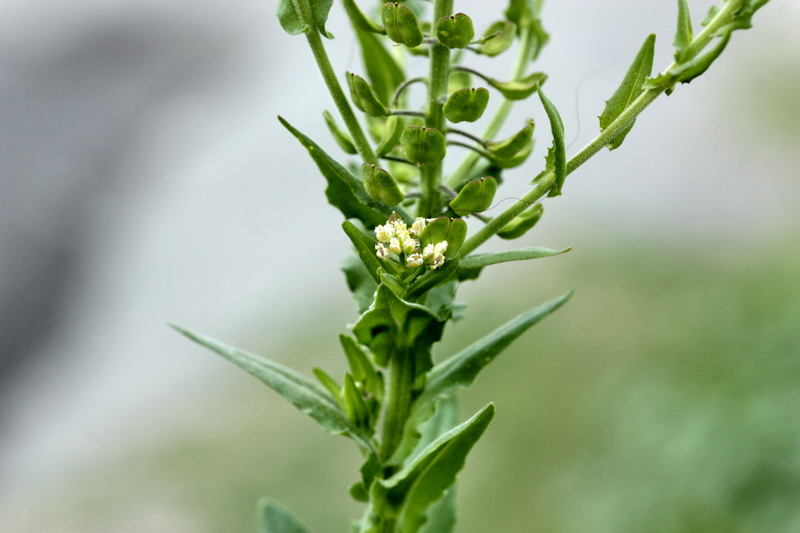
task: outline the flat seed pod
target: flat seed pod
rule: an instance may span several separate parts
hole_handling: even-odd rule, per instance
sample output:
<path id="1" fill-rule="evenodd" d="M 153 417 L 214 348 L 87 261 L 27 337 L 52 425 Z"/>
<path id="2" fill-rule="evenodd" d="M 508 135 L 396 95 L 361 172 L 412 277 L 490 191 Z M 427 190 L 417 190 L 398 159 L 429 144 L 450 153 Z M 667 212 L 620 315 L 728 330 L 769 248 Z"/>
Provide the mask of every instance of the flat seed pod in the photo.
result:
<path id="1" fill-rule="evenodd" d="M 484 88 L 465 88 L 457 91 L 450 95 L 443 107 L 443 112 L 445 116 L 449 121 L 454 123 L 465 122 L 475 122 L 481 117 L 487 106 L 489 99 L 489 91 Z"/>
<path id="2" fill-rule="evenodd" d="M 471 19 L 465 13 L 459 13 L 447 17 L 443 17 L 436 22 L 436 36 L 440 43 L 448 48 L 455 49 L 461 49 L 470 44 L 474 37 L 474 27 Z"/>
<path id="3" fill-rule="evenodd" d="M 442 241 L 447 241 L 449 246 L 444 254 L 446 258 L 452 258 L 457 254 L 466 238 L 468 228 L 466 222 L 461 219 L 453 219 L 446 217 L 441 217 L 433 220 L 427 224 L 421 233 L 420 238 L 420 246 L 423 248 L 429 244 L 435 244 Z"/>
<path id="4" fill-rule="evenodd" d="M 542 204 L 538 203 L 533 206 L 516 217 L 497 233 L 498 237 L 508 240 L 515 239 L 523 235 L 534 226 L 542 217 L 544 209 Z"/>
<path id="5" fill-rule="evenodd" d="M 388 116 L 389 112 L 386 108 L 380 101 L 375 93 L 366 81 L 361 77 L 353 73 L 348 72 L 346 73 L 348 85 L 350 89 L 351 99 L 357 108 L 371 116 L 376 117 Z"/>
<path id="6" fill-rule="evenodd" d="M 464 216 L 476 212 L 484 211 L 490 207 L 494 198 L 497 188 L 497 181 L 492 177 L 486 177 L 468 182 L 459 193 L 450 203 L 450 207 L 460 216 Z"/>
<path id="7" fill-rule="evenodd" d="M 502 159 L 509 159 L 520 153 L 531 140 L 534 129 L 534 122 L 531 120 L 526 126 L 514 135 L 506 140 L 497 142 L 487 141 L 484 145 L 495 158 Z"/>
<path id="8" fill-rule="evenodd" d="M 446 146 L 445 137 L 439 130 L 417 126 L 410 126 L 402 132 L 400 143 L 404 154 L 407 160 L 411 162 L 422 166 L 438 164 L 444 157 L 446 153 Z"/>
<path id="9" fill-rule="evenodd" d="M 516 33 L 516 25 L 510 21 L 497 21 L 490 26 L 484 33 L 482 40 L 481 38 L 482 43 L 478 49 L 479 53 L 489 56 L 496 56 L 508 49 L 513 44 Z"/>
<path id="10" fill-rule="evenodd" d="M 394 206 L 400 203 L 404 200 L 404 195 L 391 175 L 385 170 L 368 163 L 363 163 L 361 169 L 365 190 L 370 197 L 389 206 Z"/>
<path id="11" fill-rule="evenodd" d="M 489 84 L 501 92 L 506 99 L 513 100 L 521 100 L 526 98 L 535 92 L 547 78 L 546 74 L 540 72 L 533 73 L 521 79 L 507 82 L 503 82 L 495 79 L 488 80 Z"/>
<path id="12" fill-rule="evenodd" d="M 381 11 L 381 18 L 387 34 L 391 40 L 399 44 L 403 44 L 409 47 L 416 47 L 423 43 L 423 34 L 415 14 L 407 6 L 393 2 L 387 2 L 383 7 Z"/>

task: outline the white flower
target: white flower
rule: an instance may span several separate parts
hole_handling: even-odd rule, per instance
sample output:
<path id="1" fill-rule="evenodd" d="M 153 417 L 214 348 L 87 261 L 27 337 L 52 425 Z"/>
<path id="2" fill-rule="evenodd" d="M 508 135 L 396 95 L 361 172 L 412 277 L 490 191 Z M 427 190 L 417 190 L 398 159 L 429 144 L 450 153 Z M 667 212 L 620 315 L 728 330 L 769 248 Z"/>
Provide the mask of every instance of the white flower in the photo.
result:
<path id="1" fill-rule="evenodd" d="M 448 243 L 446 240 L 435 244 L 434 247 L 434 251 L 435 253 L 444 254 L 446 251 L 448 247 Z"/>
<path id="2" fill-rule="evenodd" d="M 376 237 L 379 242 L 385 244 L 390 242 L 391 238 L 395 236 L 394 226 L 388 223 L 385 225 L 380 225 L 375 227 L 375 231 Z"/>
<path id="3" fill-rule="evenodd" d="M 433 244 L 429 244 L 424 247 L 424 248 L 422 252 L 422 256 L 423 258 L 426 262 L 430 262 L 434 253 L 434 246 Z"/>
<path id="4" fill-rule="evenodd" d="M 415 219 L 410 230 L 409 229 L 409 234 L 413 237 L 419 237 L 424 227 L 425 227 L 426 219 L 421 217 Z"/>
<path id="5" fill-rule="evenodd" d="M 432 257 L 429 263 L 429 267 L 433 270 L 443 265 L 445 261 L 445 258 L 443 254 L 435 252 Z"/>
<path id="6" fill-rule="evenodd" d="M 382 244 L 378 244 L 375 246 L 376 252 L 376 256 L 381 259 L 384 260 L 388 260 L 389 258 L 389 249 L 388 249 Z"/>
<path id="7" fill-rule="evenodd" d="M 422 255 L 418 253 L 413 253 L 407 257 L 407 264 L 412 267 L 418 267 L 423 265 L 424 261 Z"/>
<path id="8" fill-rule="evenodd" d="M 402 247 L 400 243 L 400 241 L 398 237 L 392 237 L 389 243 L 389 249 L 394 253 L 399 255 L 402 251 Z"/>

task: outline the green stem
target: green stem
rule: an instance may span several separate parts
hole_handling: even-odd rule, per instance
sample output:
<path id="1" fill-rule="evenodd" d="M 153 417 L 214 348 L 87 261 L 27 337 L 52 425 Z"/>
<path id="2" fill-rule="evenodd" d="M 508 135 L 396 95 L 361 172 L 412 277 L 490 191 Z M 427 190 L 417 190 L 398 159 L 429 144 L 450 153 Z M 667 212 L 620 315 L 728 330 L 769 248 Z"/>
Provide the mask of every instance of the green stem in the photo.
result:
<path id="1" fill-rule="evenodd" d="M 301 22 L 310 28 L 305 33 L 315 60 L 335 104 L 343 120 L 351 135 L 355 146 L 359 154 L 364 161 L 374 165 L 378 165 L 378 160 L 357 119 L 353 112 L 337 78 L 326 51 L 320 34 L 314 22 L 308 0 L 292 0 Z"/>
<path id="2" fill-rule="evenodd" d="M 389 382 L 386 397 L 385 415 L 381 440 L 381 462 L 385 464 L 389 460 L 401 441 L 406 421 L 408 417 L 413 399 L 412 390 L 415 376 L 413 355 L 406 349 L 396 349 L 391 355 L 389 365 Z"/>
<path id="3" fill-rule="evenodd" d="M 695 36 L 692 42 L 684 53 L 682 58 L 683 62 L 687 62 L 697 56 L 711 41 L 714 37 L 717 30 L 729 22 L 729 18 L 742 6 L 745 0 L 728 0 L 722 7 L 708 24 L 704 28 L 699 34 Z M 667 72 L 678 65 L 674 63 L 664 72 Z"/>
<path id="4" fill-rule="evenodd" d="M 425 126 L 444 132 L 445 120 L 442 109 L 442 100 L 446 95 L 450 72 L 450 49 L 438 43 L 431 45 L 429 81 Z M 443 163 L 441 162 L 435 165 L 420 167 L 422 195 L 418 205 L 418 216 L 427 217 L 433 215 L 441 206 L 441 195 L 438 187 L 441 182 Z M 454 0 L 436 0 L 434 7 L 433 16 L 434 21 L 452 14 Z"/>
<path id="5" fill-rule="evenodd" d="M 531 55 L 534 42 L 527 26 L 523 26 L 520 31 L 520 46 L 511 79 L 518 79 L 524 76 Z M 482 138 L 488 140 L 494 139 L 507 119 L 513 105 L 512 101 L 504 98 L 483 134 Z M 447 184 L 453 188 L 458 188 L 467 178 L 480 156 L 476 153 L 469 153 L 449 178 Z"/>

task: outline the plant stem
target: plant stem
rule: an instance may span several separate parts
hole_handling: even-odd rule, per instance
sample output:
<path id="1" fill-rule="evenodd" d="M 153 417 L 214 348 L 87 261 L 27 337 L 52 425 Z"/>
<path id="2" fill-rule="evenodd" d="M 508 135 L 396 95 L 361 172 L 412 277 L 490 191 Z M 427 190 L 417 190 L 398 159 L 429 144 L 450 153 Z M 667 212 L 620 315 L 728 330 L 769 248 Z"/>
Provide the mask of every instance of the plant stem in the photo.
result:
<path id="1" fill-rule="evenodd" d="M 425 126 L 429 128 L 434 128 L 444 133 L 445 120 L 442 110 L 443 105 L 441 101 L 446 94 L 450 71 L 450 49 L 437 43 L 431 45 L 429 81 Z M 441 196 L 437 185 L 441 182 L 443 163 L 441 162 L 435 165 L 420 167 L 422 195 L 418 205 L 418 216 L 427 217 L 435 213 L 441 205 Z M 451 15 L 454 0 L 436 0 L 433 13 L 433 21 Z"/>
<path id="2" fill-rule="evenodd" d="M 410 411 L 412 400 L 412 388 L 415 377 L 414 358 L 408 349 L 397 349 L 390 355 L 389 370 L 389 382 L 386 397 L 386 403 L 381 441 L 381 462 L 385 464 L 389 460 L 401 441 L 406 421 Z"/>
<path id="3" fill-rule="evenodd" d="M 520 46 L 511 79 L 518 79 L 524 76 L 529 60 L 534 42 L 527 26 L 523 26 L 520 31 Z M 481 137 L 487 140 L 493 140 L 507 119 L 513 105 L 512 101 L 504 98 Z M 447 184 L 452 188 L 458 188 L 466 179 L 480 156 L 476 153 L 469 153 L 449 178 Z"/>
<path id="4" fill-rule="evenodd" d="M 355 146 L 359 154 L 364 161 L 374 165 L 378 165 L 378 160 L 357 119 L 354 114 L 337 78 L 326 51 L 320 34 L 314 22 L 308 0 L 292 0 L 301 22 L 310 28 L 305 33 L 314 58 L 335 104 L 343 120 L 351 135 Z"/>

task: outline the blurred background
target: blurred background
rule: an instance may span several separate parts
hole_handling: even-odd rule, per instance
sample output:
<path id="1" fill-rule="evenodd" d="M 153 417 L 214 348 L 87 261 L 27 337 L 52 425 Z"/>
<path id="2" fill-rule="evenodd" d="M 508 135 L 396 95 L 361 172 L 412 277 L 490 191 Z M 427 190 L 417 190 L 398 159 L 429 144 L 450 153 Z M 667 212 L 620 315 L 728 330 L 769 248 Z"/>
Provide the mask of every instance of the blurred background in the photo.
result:
<path id="1" fill-rule="evenodd" d="M 322 109 L 333 109 L 302 37 L 286 36 L 274 18 L 276 0 L 213 2 L 138 0 L 0 0 L 0 532 L 254 532 L 256 499 L 267 494 L 290 506 L 314 531 L 342 531 L 362 510 L 346 493 L 357 474 L 359 455 L 347 440 L 326 435 L 258 381 L 166 328 L 165 321 L 177 322 L 310 373 L 312 366 L 343 372 L 335 337 L 357 316 L 337 264 L 349 248 L 336 211 L 325 204 L 322 180 L 303 150 L 275 119 L 279 113 L 338 155 L 322 124 Z M 800 3 L 774 0 L 755 16 L 753 30 L 735 33 L 726 51 L 705 75 L 649 107 L 619 151 L 601 153 L 569 178 L 562 197 L 545 201 L 546 214 L 534 232 L 507 246 L 575 247 L 569 254 L 534 262 L 496 266 L 461 291 L 468 318 L 449 329 L 437 355 L 444 357 L 522 311 L 575 287 L 574 299 L 515 344 L 462 396 L 464 417 L 492 400 L 499 412 L 460 478 L 461 532 L 800 532 L 800 175 Z M 547 94 L 561 110 L 573 154 L 596 134 L 598 116 L 648 33 L 658 34 L 656 70 L 669 64 L 676 8 L 674 0 L 548 1 L 543 17 L 551 38 L 536 67 L 548 73 Z M 535 99 L 517 105 L 508 131 L 536 118 L 539 142 L 528 166 L 509 174 L 498 199 L 521 195 L 550 143 L 546 120 Z M 338 71 L 362 69 L 338 1 L 327 27 L 338 37 L 327 43 Z M 502 7 L 466 0 L 455 3 L 484 29 Z M 511 53 L 501 61 L 472 63 L 502 79 L 510 70 Z M 696 23 L 712 3 L 691 1 Z"/>

